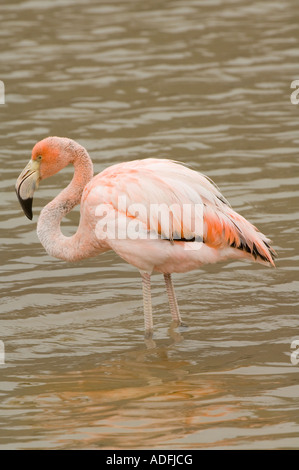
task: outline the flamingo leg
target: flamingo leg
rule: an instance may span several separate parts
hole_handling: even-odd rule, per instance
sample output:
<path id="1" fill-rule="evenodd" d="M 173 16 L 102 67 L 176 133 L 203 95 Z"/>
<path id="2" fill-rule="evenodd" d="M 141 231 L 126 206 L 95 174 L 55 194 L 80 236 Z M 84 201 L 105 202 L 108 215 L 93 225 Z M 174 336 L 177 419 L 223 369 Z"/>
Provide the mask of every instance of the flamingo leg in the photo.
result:
<path id="1" fill-rule="evenodd" d="M 174 321 L 180 325 L 182 324 L 182 322 L 176 297 L 173 284 L 172 281 L 171 274 L 167 272 L 164 276 L 166 286 L 166 290 L 168 295 L 169 302 L 171 314 Z"/>
<path id="2" fill-rule="evenodd" d="M 142 279 L 143 294 L 144 316 L 145 332 L 145 336 L 146 338 L 150 338 L 152 336 L 153 332 L 153 319 L 152 312 L 151 289 L 151 282 L 150 275 L 147 273 L 141 273 Z"/>

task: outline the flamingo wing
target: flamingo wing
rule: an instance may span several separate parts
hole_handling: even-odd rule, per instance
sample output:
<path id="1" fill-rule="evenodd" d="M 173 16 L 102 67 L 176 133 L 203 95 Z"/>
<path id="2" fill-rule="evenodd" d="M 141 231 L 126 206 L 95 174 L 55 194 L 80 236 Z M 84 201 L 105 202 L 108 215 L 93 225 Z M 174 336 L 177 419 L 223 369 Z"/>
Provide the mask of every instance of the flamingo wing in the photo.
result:
<path id="1" fill-rule="evenodd" d="M 239 250 L 243 257 L 251 258 L 274 265 L 275 252 L 270 246 L 270 241 L 249 222 L 243 217 L 233 210 L 214 183 L 205 176 L 177 162 L 161 159 L 146 159 L 133 161 L 112 166 L 96 176 L 85 188 L 82 201 L 93 201 L 93 205 L 104 204 L 110 213 L 129 220 L 137 220 L 144 232 L 154 232 L 158 237 L 170 240 L 173 244 L 176 240 L 182 242 L 203 241 L 206 245 L 220 251 L 229 248 L 233 251 Z M 182 216 L 182 209 L 187 206 L 196 208 L 186 216 Z M 199 233 L 198 228 L 201 224 L 195 223 L 200 216 L 203 222 Z"/>

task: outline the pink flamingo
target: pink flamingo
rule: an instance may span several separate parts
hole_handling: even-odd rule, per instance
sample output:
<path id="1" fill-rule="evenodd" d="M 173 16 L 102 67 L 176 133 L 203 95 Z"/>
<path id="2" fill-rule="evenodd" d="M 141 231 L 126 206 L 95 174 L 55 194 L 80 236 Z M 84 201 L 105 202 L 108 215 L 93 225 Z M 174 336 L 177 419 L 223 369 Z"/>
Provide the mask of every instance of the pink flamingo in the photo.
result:
<path id="1" fill-rule="evenodd" d="M 242 258 L 274 266 L 275 251 L 271 248 L 269 239 L 243 217 L 234 211 L 215 185 L 207 177 L 176 162 L 163 159 L 144 159 L 113 165 L 94 177 L 92 162 L 85 148 L 69 138 L 49 137 L 34 145 L 31 159 L 17 180 L 16 187 L 17 196 L 26 216 L 32 220 L 32 202 L 33 194 L 40 181 L 55 174 L 69 164 L 74 164 L 74 176 L 69 185 L 53 200 L 43 208 L 37 223 L 37 233 L 42 244 L 49 255 L 68 261 L 75 261 L 95 256 L 112 249 L 123 259 L 139 269 L 142 277 L 145 331 L 146 336 L 151 336 L 153 329 L 150 277 L 153 271 L 163 273 L 172 317 L 177 324 L 181 324 L 181 318 L 171 278 L 171 273 L 187 272 L 203 265 L 231 258 Z M 170 229 L 164 227 L 155 210 L 152 216 L 131 209 L 138 203 L 148 211 L 154 203 L 163 204 L 167 207 L 181 207 L 185 204 L 202 206 L 202 226 L 200 235 L 194 231 L 196 214 L 182 221 L 173 210 L 168 211 L 173 223 Z M 61 220 L 80 202 L 81 206 L 80 222 L 77 232 L 71 237 L 64 236 L 60 229 Z M 123 223 L 137 223 L 142 237 L 115 237 L 107 227 L 119 226 Z M 124 207 L 119 207 L 118 201 L 121 196 Z M 155 237 L 143 236 L 152 233 Z"/>

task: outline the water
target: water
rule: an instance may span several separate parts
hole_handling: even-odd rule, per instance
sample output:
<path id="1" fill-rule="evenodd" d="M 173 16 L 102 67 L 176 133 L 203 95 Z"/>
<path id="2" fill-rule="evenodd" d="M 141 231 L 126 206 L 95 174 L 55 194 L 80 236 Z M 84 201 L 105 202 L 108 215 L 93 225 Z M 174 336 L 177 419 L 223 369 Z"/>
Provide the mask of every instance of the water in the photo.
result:
<path id="1" fill-rule="evenodd" d="M 5 104 L 0 106 L 1 126 L 0 145 L 1 177 L 1 277 L 0 338 L 5 348 L 5 364 L 1 364 L 0 449 L 70 449 L 88 448 L 141 449 L 224 449 L 294 449 L 299 447 L 299 366 L 291 362 L 291 342 L 299 337 L 298 300 L 298 108 L 290 102 L 291 82 L 299 78 L 298 15 L 297 1 L 189 0 L 140 2 L 136 0 L 95 1 L 3 1 L 1 5 L 0 58 L 0 78 L 5 85 Z M 41 246 L 34 231 L 39 210 L 69 182 L 71 169 L 43 182 L 35 197 L 33 223 L 22 214 L 13 189 L 16 178 L 27 162 L 34 143 L 48 135 L 69 136 L 88 148 L 97 172 L 116 162 L 155 156 L 180 160 L 213 178 L 234 207 L 272 239 L 279 256 L 276 269 L 236 261 L 210 266 L 188 274 L 173 276 L 186 330 L 178 331 L 171 326 L 167 300 L 161 276 L 153 276 L 155 344 L 149 348 L 143 337 L 143 313 L 139 273 L 112 253 L 74 265 L 50 258 Z M 63 228 L 65 234 L 75 233 L 79 213 L 77 209 L 66 218 Z"/>

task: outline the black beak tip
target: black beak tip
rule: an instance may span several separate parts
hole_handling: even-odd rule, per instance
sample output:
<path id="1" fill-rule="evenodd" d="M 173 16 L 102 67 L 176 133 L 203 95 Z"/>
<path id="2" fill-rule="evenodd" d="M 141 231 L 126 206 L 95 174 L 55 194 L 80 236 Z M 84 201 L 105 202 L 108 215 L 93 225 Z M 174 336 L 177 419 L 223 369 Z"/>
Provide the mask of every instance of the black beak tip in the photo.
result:
<path id="1" fill-rule="evenodd" d="M 29 220 L 32 220 L 33 216 L 32 209 L 33 198 L 22 199 L 18 193 L 18 191 L 16 191 L 17 196 L 20 204 L 24 212 L 24 213 Z"/>
<path id="2" fill-rule="evenodd" d="M 32 209 L 32 203 L 33 199 L 32 198 L 25 200 L 26 209 L 23 205 L 23 209 L 26 216 L 29 220 L 32 220 L 33 216 Z"/>

